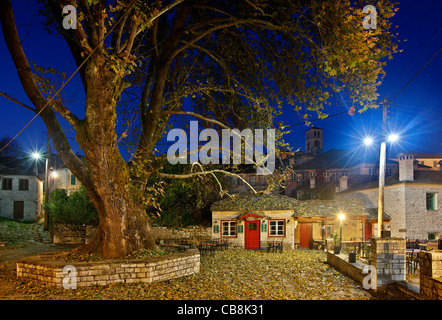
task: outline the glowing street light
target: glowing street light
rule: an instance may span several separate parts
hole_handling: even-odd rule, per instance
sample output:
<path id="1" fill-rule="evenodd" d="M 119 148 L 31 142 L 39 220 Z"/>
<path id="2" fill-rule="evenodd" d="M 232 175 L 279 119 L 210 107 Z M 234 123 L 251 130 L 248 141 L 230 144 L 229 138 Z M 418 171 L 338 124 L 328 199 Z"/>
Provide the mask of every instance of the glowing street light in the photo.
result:
<path id="1" fill-rule="evenodd" d="M 37 152 L 33 152 L 31 155 L 33 159 L 34 158 L 35 160 L 39 160 L 41 158 L 41 154 Z"/>
<path id="2" fill-rule="evenodd" d="M 373 138 L 369 137 L 365 137 L 367 138 L 364 138 L 363 143 L 367 146 L 369 146 L 373 144 Z"/>
<path id="3" fill-rule="evenodd" d="M 389 143 L 390 142 L 397 142 L 399 139 L 399 135 L 397 134 L 390 134 L 387 139 Z"/>

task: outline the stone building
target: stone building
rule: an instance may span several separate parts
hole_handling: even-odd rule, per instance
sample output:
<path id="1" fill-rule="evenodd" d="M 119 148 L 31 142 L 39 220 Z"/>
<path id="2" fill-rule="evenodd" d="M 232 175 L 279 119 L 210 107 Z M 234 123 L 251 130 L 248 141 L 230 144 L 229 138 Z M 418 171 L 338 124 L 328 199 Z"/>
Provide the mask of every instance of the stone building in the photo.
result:
<path id="1" fill-rule="evenodd" d="M 64 189 L 68 195 L 77 190 L 81 187 L 81 182 L 77 179 L 56 154 L 51 154 L 49 164 L 48 185 L 48 189 L 49 193 L 57 189 Z M 78 154 L 77 156 L 81 158 Z"/>
<path id="2" fill-rule="evenodd" d="M 68 168 L 63 167 L 55 170 L 51 171 L 51 173 L 48 177 L 49 181 L 49 193 L 57 189 L 64 189 L 69 196 L 73 192 L 78 190 L 81 186 L 81 182 L 76 178 Z"/>
<path id="3" fill-rule="evenodd" d="M 314 241 L 323 241 L 327 238 L 331 238 L 333 233 L 340 228 L 339 214 L 344 214 L 343 227 L 343 241 L 355 240 L 359 241 L 365 237 L 365 223 L 371 219 L 370 212 L 363 204 L 363 200 L 333 201 L 322 201 L 318 200 L 304 201 L 299 201 L 293 198 L 282 195 L 268 194 L 270 195 L 249 194 L 243 193 L 231 198 L 227 198 L 214 203 L 211 207 L 212 215 L 212 237 L 226 239 L 231 245 L 248 249 L 266 248 L 268 240 L 281 240 L 285 248 L 311 248 Z"/>
<path id="4" fill-rule="evenodd" d="M 42 216 L 43 210 L 43 181 L 39 179 L 32 169 L 21 167 L 17 167 L 13 168 L 1 168 L 0 173 L 0 182 L 1 186 L 0 195 L 0 216 L 10 219 L 31 222 L 38 220 Z"/>
<path id="5" fill-rule="evenodd" d="M 384 207 L 385 213 L 391 217 L 390 228 L 391 226 L 391 236 L 396 237 L 412 239 L 431 240 L 442 234 L 442 171 L 433 169 L 423 170 L 422 165 L 415 161 L 413 154 L 401 154 L 398 156 L 399 166 L 399 173 L 386 178 L 384 192 Z M 378 204 L 378 181 L 374 181 L 351 189 L 346 190 L 335 195 L 336 199 L 359 199 L 363 200 L 366 207 L 377 210 Z M 377 229 L 377 223 L 373 223 L 373 228 Z"/>

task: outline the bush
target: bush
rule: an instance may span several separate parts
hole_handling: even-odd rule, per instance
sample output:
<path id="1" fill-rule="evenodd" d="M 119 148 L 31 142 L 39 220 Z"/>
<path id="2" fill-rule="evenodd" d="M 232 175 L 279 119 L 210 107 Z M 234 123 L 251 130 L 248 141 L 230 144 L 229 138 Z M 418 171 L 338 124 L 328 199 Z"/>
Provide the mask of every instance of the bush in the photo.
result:
<path id="1" fill-rule="evenodd" d="M 67 195 L 66 190 L 62 189 L 53 191 L 50 195 L 50 202 L 46 205 L 45 209 L 48 210 L 50 221 L 53 223 L 57 223 L 81 225 L 85 224 L 92 225 L 98 225 L 98 213 L 95 207 L 90 201 L 89 196 L 83 186 L 77 191 L 73 192 L 70 196 Z"/>

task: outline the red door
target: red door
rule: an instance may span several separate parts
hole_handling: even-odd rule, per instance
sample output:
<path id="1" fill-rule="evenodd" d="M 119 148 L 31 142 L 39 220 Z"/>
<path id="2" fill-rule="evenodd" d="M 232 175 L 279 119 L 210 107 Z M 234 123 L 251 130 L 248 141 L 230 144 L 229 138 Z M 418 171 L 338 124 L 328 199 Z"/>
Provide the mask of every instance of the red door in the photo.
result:
<path id="1" fill-rule="evenodd" d="M 365 240 L 369 240 L 372 235 L 372 224 L 368 222 L 366 222 L 365 225 Z"/>
<path id="2" fill-rule="evenodd" d="M 300 248 L 310 248 L 312 243 L 313 238 L 312 233 L 312 224 L 310 223 L 301 223 L 299 224 L 300 234 Z"/>
<path id="3" fill-rule="evenodd" d="M 260 224 L 259 220 L 253 220 L 251 221 L 245 220 L 245 248 L 248 249 L 259 249 L 260 247 Z"/>

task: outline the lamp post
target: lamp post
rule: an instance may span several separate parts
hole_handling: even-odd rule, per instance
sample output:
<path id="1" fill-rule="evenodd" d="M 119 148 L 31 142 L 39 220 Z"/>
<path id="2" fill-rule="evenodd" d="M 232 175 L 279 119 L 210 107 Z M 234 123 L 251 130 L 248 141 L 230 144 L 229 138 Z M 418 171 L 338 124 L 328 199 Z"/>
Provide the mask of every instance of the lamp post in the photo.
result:
<path id="1" fill-rule="evenodd" d="M 342 225 L 344 218 L 345 220 L 345 215 L 341 213 L 341 214 L 338 215 L 338 217 L 340 221 L 340 239 L 339 244 L 340 242 L 339 248 L 340 246 L 340 252 L 342 248 Z"/>
<path id="2" fill-rule="evenodd" d="M 32 157 L 35 161 L 36 176 L 37 174 L 38 176 L 38 160 L 40 160 L 41 156 L 41 154 L 37 152 L 33 152 L 31 155 Z"/>
<path id="3" fill-rule="evenodd" d="M 379 173 L 379 180 L 378 203 L 378 224 L 377 237 L 381 238 L 382 236 L 383 223 L 384 201 L 385 172 L 386 162 L 386 142 L 393 143 L 399 141 L 399 135 L 395 133 L 391 133 L 383 139 L 382 139 L 380 147 Z M 372 145 L 374 141 L 372 137 L 366 137 L 363 141 L 366 146 Z"/>

